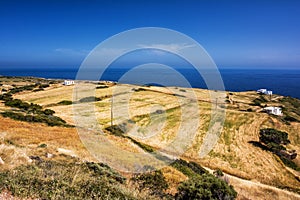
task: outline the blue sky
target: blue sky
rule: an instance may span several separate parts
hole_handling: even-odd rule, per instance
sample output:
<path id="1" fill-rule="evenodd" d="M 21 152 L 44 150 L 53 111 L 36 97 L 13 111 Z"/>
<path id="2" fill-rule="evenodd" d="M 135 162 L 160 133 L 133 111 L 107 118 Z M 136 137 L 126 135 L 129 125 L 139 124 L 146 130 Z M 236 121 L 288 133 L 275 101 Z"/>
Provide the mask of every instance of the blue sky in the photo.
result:
<path id="1" fill-rule="evenodd" d="M 0 68 L 25 67 L 79 67 L 81 63 L 90 50 L 107 38 L 125 30 L 141 27 L 162 27 L 176 30 L 190 36 L 201 44 L 211 56 L 219 67 L 238 68 L 300 68 L 300 1 L 296 0 L 263 0 L 259 1 L 235 0 L 199 0 L 191 1 L 163 0 L 142 1 L 124 0 L 107 1 L 93 0 L 46 0 L 32 1 L 0 0 Z"/>

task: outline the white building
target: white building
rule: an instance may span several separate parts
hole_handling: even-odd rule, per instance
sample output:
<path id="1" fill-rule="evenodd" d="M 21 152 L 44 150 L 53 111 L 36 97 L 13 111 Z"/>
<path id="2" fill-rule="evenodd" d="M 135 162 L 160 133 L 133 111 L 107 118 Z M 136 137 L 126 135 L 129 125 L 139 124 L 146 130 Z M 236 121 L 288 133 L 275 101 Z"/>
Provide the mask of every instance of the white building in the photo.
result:
<path id="1" fill-rule="evenodd" d="M 256 91 L 258 92 L 256 93 L 263 93 L 263 94 L 267 92 L 267 89 L 260 89 Z"/>
<path id="2" fill-rule="evenodd" d="M 71 85 L 75 84 L 75 81 L 71 80 L 64 80 L 64 83 L 62 84 L 67 85 Z"/>
<path id="3" fill-rule="evenodd" d="M 272 91 L 268 91 L 264 94 L 271 95 L 272 95 Z"/>
<path id="4" fill-rule="evenodd" d="M 282 115 L 282 109 L 279 107 L 274 107 L 270 106 L 272 107 L 265 107 L 264 109 L 267 113 L 275 115 Z"/>
<path id="5" fill-rule="evenodd" d="M 269 90 L 265 89 L 261 89 L 257 90 L 257 93 L 269 95 L 272 95 L 273 92 Z"/>

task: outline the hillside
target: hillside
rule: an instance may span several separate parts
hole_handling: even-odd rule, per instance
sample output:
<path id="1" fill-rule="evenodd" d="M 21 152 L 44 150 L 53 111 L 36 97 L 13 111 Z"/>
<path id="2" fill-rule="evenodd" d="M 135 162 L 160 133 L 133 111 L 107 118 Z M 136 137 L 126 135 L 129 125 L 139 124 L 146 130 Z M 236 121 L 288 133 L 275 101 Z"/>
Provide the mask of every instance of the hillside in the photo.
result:
<path id="1" fill-rule="evenodd" d="M 82 143 L 77 131 L 83 130 L 87 131 L 90 126 L 89 121 L 82 121 L 86 127 L 73 127 L 73 125 L 78 126 L 78 121 L 74 120 L 79 115 L 85 116 L 95 114 L 96 118 L 104 133 L 103 137 L 125 152 L 144 154 L 164 148 L 168 149 L 168 145 L 172 142 L 184 121 L 186 124 L 198 122 L 199 126 L 185 151 L 180 158 L 199 164 L 212 172 L 219 169 L 225 174 L 226 179 L 238 193 L 237 199 L 255 199 L 259 197 L 266 199 L 300 199 L 300 172 L 287 166 L 277 155 L 256 145 L 259 140 L 260 129 L 271 128 L 287 132 L 290 142 L 286 147 L 300 153 L 300 119 L 299 100 L 274 94 L 271 99 L 267 96 L 260 95 L 253 91 L 243 92 L 226 92 L 224 99 L 217 102 L 211 100 L 210 95 L 213 91 L 199 89 L 177 88 L 165 88 L 150 86 L 145 87 L 128 85 L 117 85 L 110 83 L 80 82 L 82 91 L 78 95 L 84 95 L 91 88 L 97 88 L 93 98 L 81 98 L 78 102 L 74 102 L 73 95 L 77 95 L 74 91 L 74 86 L 63 86 L 60 81 L 30 78 L 18 78 L 0 77 L 2 91 L 8 91 L 14 88 L 22 88 L 22 90 L 16 90 L 12 96 L 13 99 L 18 99 L 31 105 L 41 105 L 30 114 L 38 118 L 37 123 L 28 122 L 27 118 L 22 121 L 0 116 L 0 156 L 4 162 L 0 167 L 1 171 L 6 170 L 11 170 L 18 166 L 35 162 L 36 157 L 51 161 L 59 161 L 67 159 L 77 159 L 81 161 L 98 162 L 88 151 L 87 147 Z M 225 111 L 225 122 L 219 139 L 211 152 L 202 158 L 199 157 L 199 152 L 209 125 L 213 105 Z M 175 194 L 179 183 L 189 178 L 175 167 L 171 165 L 162 167 L 163 175 L 169 184 L 167 190 L 169 194 Z M 283 106 L 284 116 L 270 115 L 261 111 L 266 106 Z M 22 108 L 7 106 L 3 100 L 0 104 L 0 112 L 7 112 L 22 113 Z M 111 127 L 111 95 L 116 96 L 114 107 L 114 126 Z M 41 123 L 45 114 L 58 121 L 47 121 Z M 147 193 L 139 193 L 136 187 L 131 187 L 136 189 L 136 197 L 146 197 Z M 292 162 L 300 168 L 300 160 L 298 155 Z M 80 108 L 75 117 L 72 103 Z M 130 123 L 139 125 L 140 129 L 131 129 Z M 119 171 L 124 177 L 132 177 L 130 173 Z M 129 109 L 129 116 L 123 116 L 123 109 Z M 94 113 L 88 112 L 89 105 L 94 105 Z M 106 149 L 103 145 L 100 151 L 109 153 L 110 149 Z M 116 126 L 124 124 L 125 129 L 118 130 Z M 183 110 L 185 108 L 185 119 L 181 119 Z M 129 98 L 129 103 L 125 105 L 121 103 Z M 56 111 L 48 115 L 46 109 Z M 196 99 L 189 96 L 194 92 Z M 195 102 L 197 110 L 192 106 Z M 184 108 L 181 103 L 186 103 Z M 198 119 L 196 113 L 200 113 Z M 120 158 L 125 155 L 119 154 Z M 55 126 L 50 125 L 55 122 Z M 171 151 L 169 156 L 173 156 Z M 154 194 L 153 198 L 158 198 Z"/>

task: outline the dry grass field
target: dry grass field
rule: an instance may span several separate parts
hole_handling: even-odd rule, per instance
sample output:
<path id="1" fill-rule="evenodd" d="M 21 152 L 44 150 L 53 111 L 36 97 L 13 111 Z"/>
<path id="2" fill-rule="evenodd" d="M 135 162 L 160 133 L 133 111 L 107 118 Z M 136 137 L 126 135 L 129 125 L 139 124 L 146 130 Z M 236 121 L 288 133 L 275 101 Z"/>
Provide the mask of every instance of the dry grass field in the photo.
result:
<path id="1" fill-rule="evenodd" d="M 226 111 L 224 125 L 219 139 L 211 152 L 203 158 L 199 159 L 199 152 L 208 128 L 212 113 L 211 108 L 217 103 L 210 99 L 211 91 L 201 89 L 146 87 L 123 85 L 114 85 L 106 88 L 96 89 L 95 96 L 101 100 L 93 102 L 82 102 L 78 103 L 83 109 L 75 115 L 95 115 L 97 121 L 103 130 L 106 138 L 124 151 L 133 152 L 143 152 L 140 148 L 127 138 L 121 138 L 110 134 L 104 129 L 110 127 L 111 107 L 111 95 L 115 95 L 114 104 L 114 124 L 127 123 L 127 135 L 140 142 L 150 145 L 156 149 L 166 148 L 177 136 L 178 131 L 184 122 L 182 121 L 198 122 L 199 126 L 182 157 L 188 160 L 196 161 L 209 169 L 220 169 L 227 175 L 230 182 L 238 192 L 238 199 L 300 199 L 299 195 L 281 188 L 287 188 L 300 191 L 300 173 L 285 166 L 278 156 L 254 146 L 251 142 L 259 140 L 259 129 L 264 128 L 273 128 L 288 132 L 290 141 L 289 148 L 300 152 L 300 122 L 286 123 L 277 117 L 261 112 L 261 107 L 252 104 L 254 100 L 260 96 L 254 92 L 226 93 L 224 100 L 217 102 L 219 107 Z M 59 159 L 61 154 L 68 154 L 78 157 L 83 160 L 95 161 L 81 141 L 76 128 L 56 127 L 50 127 L 45 124 L 22 122 L 0 117 L 0 156 L 6 164 L 0 166 L 0 170 L 12 168 L 18 165 L 31 162 L 30 156 L 39 156 L 46 158 L 48 154 L 54 154 L 53 159 Z M 55 115 L 65 120 L 68 124 L 77 125 L 72 105 L 57 105 L 63 100 L 74 101 L 73 96 L 75 86 L 64 86 L 58 82 L 42 91 L 33 92 L 27 91 L 16 93 L 13 97 L 31 103 L 35 103 L 55 111 Z M 169 193 L 175 194 L 177 185 L 186 178 L 182 173 L 171 167 L 164 167 L 163 173 L 170 185 Z M 1 80 L 7 84 L 24 85 L 29 80 Z M 280 96 L 273 95 L 274 100 L 265 102 L 268 105 L 280 105 Z M 92 105 L 95 109 L 95 113 L 87 113 L 84 109 Z M 0 103 L 0 111 L 9 109 Z M 90 88 L 94 88 L 95 83 L 78 83 L 82 84 L 91 84 Z M 128 120 L 134 123 L 137 128 L 132 128 Z M 154 115 L 160 109 L 162 115 Z M 181 119 L 184 111 L 186 119 Z M 83 129 L 88 129 L 89 123 Z M 298 156 L 296 163 L 300 163 Z M 131 91 L 130 94 L 122 91 Z M 46 147 L 41 146 L 46 143 Z"/>

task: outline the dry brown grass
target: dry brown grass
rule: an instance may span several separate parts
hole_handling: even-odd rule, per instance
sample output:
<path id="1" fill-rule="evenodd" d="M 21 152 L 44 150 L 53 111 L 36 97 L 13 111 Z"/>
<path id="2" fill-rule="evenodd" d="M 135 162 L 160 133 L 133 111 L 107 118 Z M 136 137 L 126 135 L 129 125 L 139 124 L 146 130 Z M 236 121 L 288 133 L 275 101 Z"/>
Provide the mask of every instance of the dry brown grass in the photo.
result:
<path id="1" fill-rule="evenodd" d="M 72 97 L 74 86 L 64 86 L 60 84 L 55 84 L 48 88 L 47 88 L 43 91 L 35 92 L 25 91 L 21 93 L 14 95 L 14 98 L 16 98 L 24 100 L 32 103 L 36 103 L 45 106 L 43 105 L 53 104 L 57 103 L 63 100 L 67 100 L 72 101 Z"/>
<path id="2" fill-rule="evenodd" d="M 300 183 L 296 180 L 294 175 L 290 171 L 286 169 L 284 165 L 277 156 L 273 155 L 271 152 L 265 151 L 249 143 L 249 141 L 259 141 L 259 130 L 263 127 L 269 127 L 269 121 L 273 120 L 278 129 L 286 131 L 288 126 L 265 114 L 258 114 L 248 113 L 238 115 L 229 111 L 228 110 L 225 124 L 232 124 L 229 126 L 225 126 L 222 134 L 217 144 L 211 153 L 204 158 L 198 161 L 206 166 L 213 168 L 219 168 L 228 173 L 236 176 L 258 181 L 267 184 L 277 186 L 287 186 L 293 188 L 300 188 Z M 299 143 L 293 139 L 297 133 L 295 130 L 289 129 L 291 142 L 294 148 L 299 152 Z M 193 158 L 197 158 L 197 148 L 193 148 L 185 154 L 188 157 Z M 234 123 L 239 121 L 242 123 Z"/>
<path id="3" fill-rule="evenodd" d="M 249 141 L 258 141 L 259 135 L 259 130 L 262 128 L 271 127 L 288 132 L 291 143 L 288 147 L 300 151 L 300 138 L 299 133 L 300 127 L 300 123 L 294 123 L 287 125 L 275 117 L 263 113 L 253 112 L 241 112 L 251 107 L 254 111 L 259 109 L 254 106 L 249 106 L 258 95 L 254 92 L 249 92 L 233 93 L 230 97 L 232 104 L 229 104 L 226 112 L 226 119 L 221 137 L 211 153 L 202 159 L 198 159 L 198 154 L 204 137 L 207 131 L 211 112 L 210 94 L 208 90 L 196 89 L 194 91 L 198 98 L 200 116 L 199 120 L 200 126 L 194 139 L 184 156 L 189 159 L 194 160 L 203 165 L 213 169 L 220 168 L 225 172 L 235 176 L 270 185 L 277 186 L 287 186 L 296 189 L 300 189 L 300 182 L 295 179 L 295 174 L 286 168 L 282 162 L 275 156 L 271 153 L 263 150 L 250 144 Z M 43 142 L 48 145 L 46 150 L 54 152 L 59 147 L 72 150 L 81 158 L 92 159 L 85 148 L 77 134 L 76 129 L 70 128 L 48 127 L 42 124 L 33 124 L 22 122 L 18 122 L 8 119 L 0 117 L 0 132 L 6 132 L 5 140 L 10 140 L 15 144 L 13 148 L 27 148 L 29 152 L 37 154 L 42 152 L 36 147 Z M 177 98 L 171 94 L 170 90 L 166 88 L 156 87 L 143 87 L 147 90 L 133 93 L 130 99 L 129 106 L 129 115 L 131 119 L 136 119 L 137 124 L 149 128 L 150 121 L 148 117 L 134 118 L 142 115 L 146 116 L 151 112 L 154 105 L 160 105 L 162 109 L 170 109 L 179 105 Z M 54 85 L 44 91 L 34 93 L 26 92 L 14 96 L 16 97 L 31 102 L 43 105 L 55 104 L 63 100 L 72 100 L 73 90 L 73 86 Z M 257 195 L 266 199 L 293 199 L 294 196 L 272 187 L 268 188 L 263 185 L 252 185 L 232 178 L 231 182 L 239 193 L 239 199 L 253 199 Z M 168 114 L 173 119 L 166 122 L 164 127 L 161 133 L 141 142 L 150 144 L 157 147 L 167 146 L 169 141 L 176 136 L 180 120 L 175 120 L 176 117 L 180 116 L 180 110 L 174 110 L 174 112 Z M 106 99 L 95 103 L 97 111 L 96 115 L 100 124 L 106 127 L 110 125 L 110 99 Z M 174 193 L 175 186 L 179 181 L 184 180 L 184 176 L 174 169 L 168 167 L 163 169 L 165 177 L 172 186 L 169 192 Z M 131 152 L 136 152 L 141 151 L 134 145 L 132 145 L 128 139 L 108 135 L 107 138 L 123 150 Z M 72 106 L 55 106 L 50 108 L 56 111 L 56 115 L 62 118 L 73 125 L 74 124 Z M 102 97 L 111 95 L 115 87 L 96 90 L 96 97 Z M 173 88 L 179 95 L 187 95 L 190 89 L 185 89 L 186 92 Z M 115 119 L 115 124 L 123 121 Z M 299 158 L 295 161 L 300 163 Z M 121 94 L 120 99 L 124 98 Z"/>
<path id="4" fill-rule="evenodd" d="M 29 155 L 30 156 L 43 156 L 47 153 L 58 154 L 57 148 L 63 148 L 68 149 L 74 151 L 76 155 L 83 159 L 90 160 L 94 160 L 87 151 L 81 141 L 79 137 L 75 128 L 49 127 L 43 124 L 22 122 L 17 121 L 6 118 L 0 117 L 0 132 L 2 136 L 1 156 L 5 163 L 12 163 L 12 167 L 18 164 L 26 163 L 23 158 L 27 159 Z M 48 148 L 41 148 L 37 147 L 41 144 L 46 144 Z"/>
<path id="5" fill-rule="evenodd" d="M 188 177 L 184 175 L 184 174 L 172 167 L 168 166 L 163 168 L 162 167 L 162 172 L 169 186 L 168 190 L 166 192 L 172 195 L 175 195 L 177 192 L 177 188 L 180 183 L 187 180 L 188 178 Z"/>

